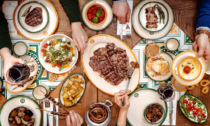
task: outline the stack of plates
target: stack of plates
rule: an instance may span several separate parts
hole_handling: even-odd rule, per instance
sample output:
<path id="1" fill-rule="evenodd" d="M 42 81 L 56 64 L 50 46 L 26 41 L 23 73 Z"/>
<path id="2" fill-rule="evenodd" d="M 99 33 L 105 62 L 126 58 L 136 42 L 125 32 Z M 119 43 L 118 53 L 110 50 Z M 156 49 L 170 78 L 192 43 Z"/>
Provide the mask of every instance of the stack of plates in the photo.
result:
<path id="1" fill-rule="evenodd" d="M 143 0 L 137 5 L 133 12 L 132 17 L 132 21 L 133 27 L 137 34 L 142 37 L 146 39 L 154 40 L 155 39 L 159 39 L 167 35 L 170 31 L 173 25 L 174 21 L 174 17 L 173 12 L 170 6 L 163 0 Z M 146 13 L 145 15 L 146 10 L 145 10 L 146 8 L 154 6 L 154 5 L 158 5 L 161 8 L 165 15 L 164 23 L 161 23 L 159 22 L 160 18 L 158 14 L 157 8 L 155 11 L 156 15 L 157 15 L 159 20 L 158 21 L 158 27 L 156 28 L 149 29 L 145 27 L 146 25 Z"/>
<path id="2" fill-rule="evenodd" d="M 206 70 L 206 63 L 203 57 L 197 58 L 197 52 L 189 50 L 187 51 L 185 51 L 176 56 L 174 60 L 173 61 L 171 69 L 171 71 L 173 75 L 177 82 L 185 86 L 189 86 L 197 84 L 202 80 L 205 74 Z M 191 70 L 195 69 L 196 70 L 195 72 L 199 71 L 201 72 L 197 72 L 199 73 L 195 75 L 191 75 L 194 76 L 193 79 L 186 79 L 186 77 L 181 76 L 181 75 L 178 71 L 179 66 L 178 68 L 180 62 L 182 62 L 184 58 L 189 58 L 191 57 L 197 59 L 194 61 L 197 61 L 200 65 L 200 67 L 191 68 L 193 69 Z"/>
<path id="3" fill-rule="evenodd" d="M 47 37 L 48 36 L 54 33 L 58 25 L 58 17 L 57 12 L 54 6 L 50 1 L 46 0 L 39 0 L 35 1 L 31 0 L 26 0 L 28 1 L 22 1 L 19 6 L 18 5 L 14 12 L 14 21 L 14 25 L 19 34 L 28 39 L 36 41 L 40 41 Z M 42 21 L 40 25 L 34 26 L 28 25 L 25 21 L 26 18 L 28 14 L 33 11 L 34 8 L 40 8 L 41 10 Z"/>

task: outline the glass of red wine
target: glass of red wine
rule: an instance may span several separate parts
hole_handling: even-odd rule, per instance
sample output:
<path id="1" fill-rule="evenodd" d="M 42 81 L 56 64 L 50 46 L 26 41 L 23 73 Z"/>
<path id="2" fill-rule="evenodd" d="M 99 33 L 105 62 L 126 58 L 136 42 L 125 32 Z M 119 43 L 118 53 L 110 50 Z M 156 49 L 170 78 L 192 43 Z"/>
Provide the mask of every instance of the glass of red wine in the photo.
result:
<path id="1" fill-rule="evenodd" d="M 29 78 L 30 74 L 30 67 L 29 69 L 28 65 L 24 64 L 15 64 L 14 66 L 10 68 L 7 72 L 7 79 L 10 83 L 15 84 L 13 83 L 18 84 Z"/>
<path id="2" fill-rule="evenodd" d="M 160 84 L 158 90 L 157 88 L 158 94 L 159 94 L 161 99 L 167 102 L 168 102 L 172 101 L 175 97 L 175 91 L 172 86 L 171 84 L 163 83 L 165 84 Z"/>

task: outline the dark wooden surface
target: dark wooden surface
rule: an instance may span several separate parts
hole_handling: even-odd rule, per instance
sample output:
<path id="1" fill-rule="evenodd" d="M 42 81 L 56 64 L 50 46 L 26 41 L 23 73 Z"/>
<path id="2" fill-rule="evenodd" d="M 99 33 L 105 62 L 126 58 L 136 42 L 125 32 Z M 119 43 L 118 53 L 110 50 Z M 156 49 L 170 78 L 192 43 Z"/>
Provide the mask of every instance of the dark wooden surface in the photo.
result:
<path id="1" fill-rule="evenodd" d="M 175 21 L 175 22 L 190 38 L 194 40 L 194 35 L 196 22 L 196 18 L 199 0 L 166 0 L 172 8 L 174 13 Z M 105 94 L 99 90 L 88 80 L 87 83 L 87 87 L 85 91 L 84 95 L 79 103 L 75 106 L 68 109 L 69 110 L 74 110 L 80 114 L 84 117 L 85 109 L 86 111 L 87 107 L 93 103 L 98 102 L 103 102 L 108 99 L 114 102 L 114 101 L 113 97 L 106 94 Z M 62 33 L 67 35 L 71 37 L 71 29 L 69 21 L 62 7 L 59 3 L 59 0 L 49 0 L 54 4 L 59 16 L 59 25 L 57 30 L 56 33 Z M 114 17 L 114 19 L 110 26 L 106 29 L 102 31 L 93 31 L 84 26 L 84 28 L 88 35 L 88 37 L 99 34 L 108 34 L 119 38 L 120 37 L 116 35 L 117 27 L 116 19 Z M 210 98 L 209 94 L 205 95 L 202 94 L 201 91 L 200 87 L 198 87 L 193 90 L 186 93 L 188 93 L 194 95 L 201 99 L 206 105 L 207 106 L 209 111 L 210 107 L 210 102 L 208 102 Z M 196 126 L 200 124 L 195 124 L 191 122 L 183 116 L 179 108 L 177 110 L 177 120 L 176 122 L 177 126 Z M 129 47 L 133 48 L 141 39 L 132 29 L 132 36 L 130 37 L 123 36 L 123 40 Z M 112 119 L 109 125 L 111 126 L 115 126 L 116 124 L 119 109 L 115 104 L 111 107 L 112 115 Z M 59 93 L 61 84 L 52 92 L 52 94 L 50 95 L 57 97 Z M 75 69 L 73 73 L 79 72 L 82 73 L 82 70 L 80 66 L 81 61 L 78 61 L 77 65 L 76 63 L 77 68 Z M 79 0 L 80 8 L 81 9 L 84 4 L 84 3 L 89 0 Z M 1 96 L 0 99 L 0 106 L 3 104 L 6 99 L 5 98 Z M 203 123 L 202 126 L 206 126 L 210 125 L 210 119 L 209 117 L 207 121 L 204 125 Z M 60 120 L 60 126 L 64 126 L 65 124 L 65 120 Z M 134 0 L 134 8 L 138 3 L 142 0 Z M 206 75 L 205 79 L 206 78 L 210 80 L 210 77 Z M 109 3 L 112 4 L 112 0 L 108 0 Z"/>

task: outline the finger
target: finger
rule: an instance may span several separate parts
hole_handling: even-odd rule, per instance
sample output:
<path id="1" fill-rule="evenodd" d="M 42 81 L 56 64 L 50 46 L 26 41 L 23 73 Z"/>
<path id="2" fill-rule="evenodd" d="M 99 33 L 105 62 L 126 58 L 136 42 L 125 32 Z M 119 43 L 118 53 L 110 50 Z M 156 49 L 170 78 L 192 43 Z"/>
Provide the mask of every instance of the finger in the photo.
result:
<path id="1" fill-rule="evenodd" d="M 73 111 L 70 111 L 71 121 L 73 126 L 75 125 L 76 126 L 77 124 L 75 116 Z"/>
<path id="2" fill-rule="evenodd" d="M 77 47 L 80 52 L 80 47 L 76 39 L 73 39 L 73 41 Z"/>
<path id="3" fill-rule="evenodd" d="M 80 124 L 79 115 L 73 111 L 74 116 L 77 124 L 78 126 Z"/>
<path id="4" fill-rule="evenodd" d="M 17 59 L 16 63 L 25 64 L 25 63 L 22 59 L 18 58 L 20 59 Z"/>
<path id="5" fill-rule="evenodd" d="M 203 56 L 204 52 L 204 49 L 199 47 L 197 55 L 198 58 Z"/>
<path id="6" fill-rule="evenodd" d="M 129 102 L 129 98 L 126 94 L 125 97 L 125 104 L 127 105 L 131 104 Z"/>
<path id="7" fill-rule="evenodd" d="M 66 124 L 67 126 L 71 126 L 71 123 L 70 116 L 69 114 L 66 118 Z"/>
<path id="8" fill-rule="evenodd" d="M 129 7 L 129 10 L 127 14 L 127 22 L 131 21 L 130 20 L 130 14 L 131 12 Z"/>
<path id="9" fill-rule="evenodd" d="M 81 54 L 83 54 L 84 50 L 83 41 L 84 40 L 80 39 L 79 38 L 78 43 L 80 47 Z"/>
<path id="10" fill-rule="evenodd" d="M 119 18 L 121 19 L 120 22 L 121 20 L 121 24 L 125 24 L 126 22 L 126 15 L 123 16 Z"/>
<path id="11" fill-rule="evenodd" d="M 74 113 L 77 115 L 78 119 L 78 124 L 80 124 L 80 126 L 83 122 L 83 120 L 81 116 L 77 113 Z"/>
<path id="12" fill-rule="evenodd" d="M 198 50 L 198 45 L 196 43 L 193 47 L 193 50 L 197 52 Z"/>

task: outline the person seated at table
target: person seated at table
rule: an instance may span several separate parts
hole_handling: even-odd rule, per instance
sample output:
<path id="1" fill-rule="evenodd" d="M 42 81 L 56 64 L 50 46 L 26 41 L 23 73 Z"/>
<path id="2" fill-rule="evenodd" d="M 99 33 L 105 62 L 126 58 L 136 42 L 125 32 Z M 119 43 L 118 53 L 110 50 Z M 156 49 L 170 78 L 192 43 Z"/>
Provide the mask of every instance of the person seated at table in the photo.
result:
<path id="1" fill-rule="evenodd" d="M 87 41 L 88 37 L 86 32 L 85 31 L 82 26 L 80 15 L 80 12 L 78 0 L 59 0 L 70 21 L 72 30 L 72 37 L 73 41 L 76 45 L 79 50 L 82 54 L 84 53 L 84 49 L 85 49 L 87 45 Z"/>
<path id="2" fill-rule="evenodd" d="M 210 16 L 210 0 L 201 0 L 198 14 L 197 19 L 196 32 L 195 41 L 192 46 L 194 50 L 198 52 L 198 57 L 204 56 L 203 57 L 205 58 L 206 62 L 210 60 L 210 45 L 209 41 L 210 33 L 210 22 L 209 24 Z"/>
<path id="3" fill-rule="evenodd" d="M 68 116 L 66 118 L 66 126 L 81 126 L 83 123 L 83 118 L 77 113 L 73 111 L 70 111 Z"/>
<path id="4" fill-rule="evenodd" d="M 129 101 L 129 97 L 128 94 L 130 93 L 130 89 L 126 94 L 124 91 L 120 91 L 119 93 L 115 93 L 114 99 L 116 104 L 120 107 L 120 110 L 117 122 L 117 126 L 126 126 L 126 120 L 128 109 L 130 105 Z M 121 100 L 124 99 L 124 104 L 122 107 Z"/>
<path id="5" fill-rule="evenodd" d="M 21 59 L 16 58 L 10 53 L 12 53 L 11 49 L 12 51 L 12 46 L 11 39 L 9 33 L 8 24 L 6 19 L 2 11 L 0 9 L 0 30 L 1 28 L 0 33 L 0 55 L 2 59 L 4 64 L 3 65 L 3 71 L 2 73 L 4 77 L 6 82 L 8 82 L 6 76 L 7 71 L 15 64 L 24 64 L 24 61 Z M 2 6 L 3 2 L 3 0 L 0 0 L 0 7 Z"/>
<path id="6" fill-rule="evenodd" d="M 129 22 L 130 18 L 130 14 L 131 12 L 129 6 L 127 2 L 127 0 L 113 0 L 112 13 L 113 11 L 113 13 L 122 24 L 126 24 L 124 23 Z"/>

